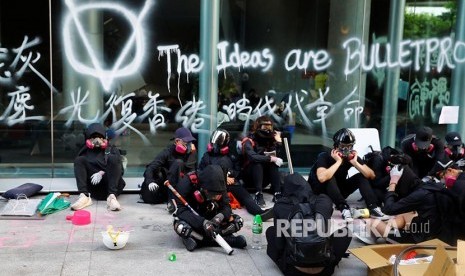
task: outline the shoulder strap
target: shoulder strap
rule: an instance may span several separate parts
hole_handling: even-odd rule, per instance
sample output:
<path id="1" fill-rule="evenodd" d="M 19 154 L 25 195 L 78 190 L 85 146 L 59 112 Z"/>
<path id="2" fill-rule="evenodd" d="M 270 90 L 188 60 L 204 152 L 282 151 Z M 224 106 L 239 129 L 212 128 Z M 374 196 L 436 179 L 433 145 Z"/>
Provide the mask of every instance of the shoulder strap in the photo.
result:
<path id="1" fill-rule="evenodd" d="M 255 147 L 255 143 L 254 140 L 249 137 L 244 137 L 241 141 L 242 148 L 242 152 L 244 155 L 245 151 L 244 145 L 246 141 L 250 141 L 250 142 L 252 145 L 252 147 Z"/>

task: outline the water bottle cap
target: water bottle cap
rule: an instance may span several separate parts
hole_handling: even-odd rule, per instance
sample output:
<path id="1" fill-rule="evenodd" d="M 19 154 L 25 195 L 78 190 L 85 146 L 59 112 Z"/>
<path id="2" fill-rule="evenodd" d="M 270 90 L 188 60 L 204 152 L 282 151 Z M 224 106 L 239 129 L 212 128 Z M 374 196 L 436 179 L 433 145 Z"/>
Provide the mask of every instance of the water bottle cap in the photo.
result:
<path id="1" fill-rule="evenodd" d="M 253 223 L 260 224 L 262 223 L 262 219 L 260 214 L 256 214 L 258 215 L 255 215 L 253 222 Z"/>

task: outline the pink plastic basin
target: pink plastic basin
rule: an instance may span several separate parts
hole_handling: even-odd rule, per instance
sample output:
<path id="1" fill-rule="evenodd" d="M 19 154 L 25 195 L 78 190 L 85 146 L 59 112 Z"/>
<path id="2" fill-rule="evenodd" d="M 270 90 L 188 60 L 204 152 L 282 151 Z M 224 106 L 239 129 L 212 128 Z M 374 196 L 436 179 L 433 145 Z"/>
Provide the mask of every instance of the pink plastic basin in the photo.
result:
<path id="1" fill-rule="evenodd" d="M 91 213 L 85 210 L 76 210 L 73 215 L 66 216 L 66 219 L 71 221 L 74 225 L 85 225 L 90 224 L 91 220 Z"/>

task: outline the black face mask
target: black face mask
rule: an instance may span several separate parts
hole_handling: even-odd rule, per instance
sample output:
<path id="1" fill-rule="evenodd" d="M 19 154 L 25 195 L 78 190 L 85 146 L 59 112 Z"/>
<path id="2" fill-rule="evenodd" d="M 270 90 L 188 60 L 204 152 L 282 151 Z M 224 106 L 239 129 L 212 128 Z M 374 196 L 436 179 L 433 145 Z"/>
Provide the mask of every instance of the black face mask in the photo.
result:
<path id="1" fill-rule="evenodd" d="M 274 138 L 274 132 L 271 130 L 269 130 L 259 129 L 257 132 L 258 137 L 268 139 Z"/>

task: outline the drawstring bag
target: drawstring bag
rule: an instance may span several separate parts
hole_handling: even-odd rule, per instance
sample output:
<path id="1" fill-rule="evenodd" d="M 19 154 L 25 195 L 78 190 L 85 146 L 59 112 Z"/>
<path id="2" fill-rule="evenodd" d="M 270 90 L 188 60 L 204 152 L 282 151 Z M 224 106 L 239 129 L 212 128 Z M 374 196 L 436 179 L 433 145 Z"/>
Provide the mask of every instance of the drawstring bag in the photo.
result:
<path id="1" fill-rule="evenodd" d="M 42 201 L 38 207 L 38 210 L 41 215 L 46 215 L 50 214 L 66 209 L 70 206 L 70 202 L 66 200 L 62 194 L 58 192 L 54 192 L 56 193 L 49 193 Z"/>

